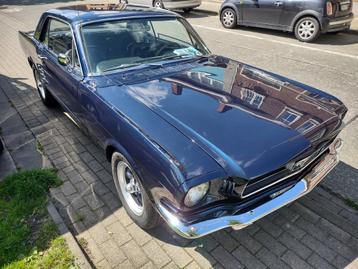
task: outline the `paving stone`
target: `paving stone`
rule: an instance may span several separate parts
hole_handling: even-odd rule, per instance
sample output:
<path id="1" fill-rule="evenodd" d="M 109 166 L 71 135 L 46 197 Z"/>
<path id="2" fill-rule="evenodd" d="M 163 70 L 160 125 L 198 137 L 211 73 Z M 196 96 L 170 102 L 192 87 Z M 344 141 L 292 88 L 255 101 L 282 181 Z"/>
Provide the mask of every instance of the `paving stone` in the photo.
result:
<path id="1" fill-rule="evenodd" d="M 194 261 L 193 260 L 190 264 L 185 267 L 185 269 L 201 269 L 201 267 Z"/>
<path id="2" fill-rule="evenodd" d="M 137 243 L 137 244 L 141 246 L 145 244 L 151 240 L 151 236 L 145 231 L 138 226 L 138 225 L 134 223 L 127 227 L 127 229 L 128 231 Z"/>
<path id="3" fill-rule="evenodd" d="M 232 236 L 242 245 L 246 247 L 248 250 L 254 254 L 262 247 L 261 243 L 257 240 L 247 233 L 246 229 L 242 229 L 242 230 L 232 232 Z"/>
<path id="4" fill-rule="evenodd" d="M 179 267 L 173 262 L 170 263 L 163 268 L 165 269 L 178 269 Z"/>
<path id="5" fill-rule="evenodd" d="M 314 252 L 314 254 L 310 256 L 306 261 L 314 267 L 318 269 L 324 268 L 327 269 L 334 269 L 335 267 L 330 264 L 325 260 L 316 254 Z"/>
<path id="6" fill-rule="evenodd" d="M 97 269 L 111 269 L 112 267 L 109 262 L 105 259 L 103 259 L 103 260 L 96 264 L 95 265 Z"/>
<path id="7" fill-rule="evenodd" d="M 255 223 L 259 226 L 272 236 L 276 238 L 280 236 L 282 234 L 283 230 L 279 227 L 276 225 L 271 221 L 265 218 L 264 218 Z"/>
<path id="8" fill-rule="evenodd" d="M 121 246 L 121 248 L 125 253 L 127 257 L 128 257 L 135 267 L 140 267 L 149 262 L 149 260 L 145 253 L 142 250 L 135 242 L 135 241 L 132 240 L 125 244 L 126 245 Z"/>
<path id="9" fill-rule="evenodd" d="M 204 248 L 206 251 L 210 252 L 218 246 L 219 242 L 212 237 L 211 235 L 208 235 L 197 239 L 193 241 L 193 245 Z"/>
<path id="10" fill-rule="evenodd" d="M 101 197 L 103 201 L 112 211 L 118 209 L 121 205 L 121 204 L 118 198 L 113 193 L 109 192 L 105 194 L 101 196 Z"/>
<path id="11" fill-rule="evenodd" d="M 279 241 L 289 249 L 299 256 L 304 259 L 306 259 L 311 255 L 312 251 L 289 234 L 285 232 L 278 238 Z"/>
<path id="12" fill-rule="evenodd" d="M 336 253 L 325 245 L 325 244 L 319 241 L 310 235 L 306 234 L 301 241 L 304 244 L 317 253 L 322 257 L 328 261 L 331 262 L 333 261 L 336 255 Z"/>
<path id="13" fill-rule="evenodd" d="M 243 264 L 246 268 L 251 269 L 263 269 L 267 267 L 262 263 L 253 255 L 246 249 L 242 246 L 241 246 L 232 253 L 232 255 L 236 257 L 235 258 L 239 260 L 241 264 Z"/>
<path id="14" fill-rule="evenodd" d="M 330 263 L 333 265 L 337 268 L 341 269 L 342 268 L 347 268 L 345 267 L 351 263 L 352 262 L 343 257 L 339 255 L 337 255 L 333 261 Z"/>
<path id="15" fill-rule="evenodd" d="M 167 244 L 163 244 L 162 247 L 175 263 L 177 265 L 181 268 L 185 267 L 188 264 L 192 261 L 192 257 L 189 256 L 182 247 L 177 246 L 170 243 L 165 243 Z"/>
<path id="16" fill-rule="evenodd" d="M 117 266 L 113 268 L 123 269 L 127 269 L 126 268 L 130 269 L 134 268 L 133 264 L 131 263 L 129 259 L 126 259 L 126 260 Z M 152 267 L 148 267 L 146 268 L 150 268 Z"/>
<path id="17" fill-rule="evenodd" d="M 212 237 L 215 238 L 216 241 L 220 242 L 223 247 L 229 252 L 231 252 L 236 248 L 238 247 L 238 244 L 236 240 L 228 234 L 225 230 L 221 230 L 212 234 Z"/>
<path id="18" fill-rule="evenodd" d="M 88 167 L 90 167 L 90 168 L 93 172 L 97 172 L 103 169 L 103 167 L 97 160 L 93 160 L 89 162 L 88 163 Z"/>
<path id="19" fill-rule="evenodd" d="M 263 247 L 256 253 L 255 257 L 256 257 L 260 260 L 266 265 L 270 268 L 284 269 L 289 268 L 289 266 L 283 262 L 274 254 L 264 247 Z"/>
<path id="20" fill-rule="evenodd" d="M 143 249 L 146 254 L 154 264 L 157 267 L 155 268 L 160 268 L 164 266 L 170 262 L 171 260 L 170 258 L 163 250 L 155 240 L 152 240 L 143 246 Z"/>
<path id="21" fill-rule="evenodd" d="M 313 267 L 311 266 L 302 259 L 296 255 L 296 254 L 289 250 L 282 256 L 282 260 L 283 260 L 293 268 L 298 269 L 309 269 Z"/>
<path id="22" fill-rule="evenodd" d="M 108 240 L 99 245 L 99 247 L 101 250 L 106 259 L 112 267 L 114 267 L 125 261 L 127 259 L 125 254 L 123 252 L 117 245 L 113 240 Z"/>
<path id="23" fill-rule="evenodd" d="M 116 243 L 120 246 L 126 243 L 132 239 L 127 230 L 123 227 L 121 223 L 118 220 L 113 223 L 107 226 L 106 225 L 106 230 L 109 232 L 110 236 L 114 239 Z"/>
<path id="24" fill-rule="evenodd" d="M 88 231 L 91 236 L 97 244 L 101 244 L 111 239 L 109 234 L 107 230 L 105 228 L 102 223 L 99 223 L 92 226 L 92 227 L 88 229 Z"/>
<path id="25" fill-rule="evenodd" d="M 235 269 L 244 268 L 244 266 L 234 257 L 221 246 L 218 246 L 217 248 L 213 250 L 211 254 L 212 254 L 215 259 L 222 265 L 226 268 L 229 269 Z"/>
<path id="26" fill-rule="evenodd" d="M 304 230 L 296 226 L 297 225 L 287 220 L 286 218 L 282 217 L 277 217 L 274 221 L 274 223 L 290 234 L 297 239 L 301 239 L 306 233 Z"/>
<path id="27" fill-rule="evenodd" d="M 96 264 L 104 260 L 104 256 L 99 246 L 90 236 L 88 232 L 85 232 L 77 236 L 78 241 L 81 242 L 81 240 L 84 240 L 84 248 L 87 254 L 91 259 L 91 261 L 95 264 Z"/>
<path id="28" fill-rule="evenodd" d="M 277 255 L 279 256 L 285 252 L 287 248 L 280 243 L 274 238 L 264 231 L 260 230 L 257 234 L 255 234 L 254 238 L 256 238 L 261 244 L 265 246 Z"/>
<path id="29" fill-rule="evenodd" d="M 133 223 L 133 221 L 128 215 L 123 207 L 120 208 L 114 212 L 114 213 L 120 221 L 125 227 Z"/>
<path id="30" fill-rule="evenodd" d="M 213 256 L 200 244 L 198 245 L 194 240 L 190 245 L 185 248 L 186 252 L 193 258 L 200 267 L 205 269 L 210 268 L 216 264 L 217 263 Z"/>
<path id="31" fill-rule="evenodd" d="M 302 217 L 306 219 L 308 221 L 312 223 L 315 223 L 319 221 L 320 217 L 319 215 L 297 202 L 294 202 L 289 208 L 296 212 Z"/>
<path id="32" fill-rule="evenodd" d="M 65 182 L 60 186 L 61 190 L 64 194 L 65 196 L 69 196 L 77 192 L 76 191 L 76 190 L 72 184 L 68 181 L 66 182 Z"/>
<path id="33" fill-rule="evenodd" d="M 100 199 L 94 192 L 90 192 L 90 194 L 83 196 L 84 199 L 89 206 L 92 210 L 95 210 L 103 206 L 104 204 Z"/>

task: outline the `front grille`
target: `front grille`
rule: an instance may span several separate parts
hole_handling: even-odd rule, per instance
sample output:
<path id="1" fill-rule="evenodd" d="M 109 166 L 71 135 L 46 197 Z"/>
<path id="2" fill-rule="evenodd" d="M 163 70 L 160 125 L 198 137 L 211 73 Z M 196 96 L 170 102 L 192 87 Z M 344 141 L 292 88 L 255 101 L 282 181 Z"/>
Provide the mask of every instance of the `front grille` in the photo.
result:
<path id="1" fill-rule="evenodd" d="M 306 164 L 302 167 L 298 169 L 293 171 L 289 169 L 285 166 L 267 175 L 265 175 L 249 181 L 242 192 L 241 197 L 245 198 L 259 192 L 270 188 L 281 182 L 287 181 L 291 181 L 297 179 L 301 177 L 304 170 L 309 168 L 311 164 L 322 158 L 322 156 L 328 151 L 328 146 L 332 143 L 333 139 L 321 143 L 319 149 L 309 156 L 306 156 L 300 160 L 307 158 L 308 160 Z"/>

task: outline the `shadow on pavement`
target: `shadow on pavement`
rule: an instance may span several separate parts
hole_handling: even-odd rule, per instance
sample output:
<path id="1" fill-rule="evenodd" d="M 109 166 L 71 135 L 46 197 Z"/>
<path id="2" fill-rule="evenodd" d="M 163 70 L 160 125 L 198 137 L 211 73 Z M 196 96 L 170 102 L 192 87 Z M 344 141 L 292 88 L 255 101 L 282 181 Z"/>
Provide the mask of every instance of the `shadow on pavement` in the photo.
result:
<path id="1" fill-rule="evenodd" d="M 330 195 L 319 187 L 306 197 L 273 213 L 254 224 L 240 231 L 226 229 L 197 240 L 184 239 L 174 233 L 164 223 L 148 232 L 141 229 L 128 217 L 117 196 L 111 173 L 111 168 L 102 149 L 66 117 L 60 108 L 48 109 L 42 104 L 35 89 L 17 78 L 12 78 L 0 75 L 1 87 L 11 99 L 17 99 L 15 106 L 26 125 L 35 135 L 37 142 L 41 144 L 42 151 L 58 171 L 58 175 L 63 181 L 63 185 L 51 190 L 51 198 L 66 223 L 80 242 L 85 241 L 83 247 L 94 263 L 98 260 L 98 248 L 106 254 L 109 246 L 113 254 L 108 257 L 114 260 L 122 247 L 129 257 L 135 252 L 128 251 L 128 245 L 142 247 L 146 244 L 158 244 L 160 249 L 171 256 L 179 255 L 183 257 L 188 254 L 203 267 L 220 267 L 219 263 L 229 268 L 238 268 L 250 257 L 262 266 L 257 257 L 261 257 L 261 262 L 270 257 L 273 266 L 283 264 L 281 257 L 287 249 L 294 248 L 293 244 L 299 244 L 309 253 L 315 252 L 315 248 L 302 245 L 306 237 L 310 239 L 304 244 L 309 245 L 311 241 L 322 242 L 327 239 L 327 249 L 334 253 L 333 248 L 344 244 L 345 248 L 340 248 L 340 254 L 346 258 L 341 262 L 342 268 L 349 264 L 356 258 L 358 251 L 358 221 L 350 211 L 346 210 L 346 218 L 331 210 L 330 206 L 334 207 L 334 203 L 326 200 Z M 353 177 L 357 177 L 357 170 L 342 162 L 334 172 L 336 177 L 347 176 L 347 173 L 340 173 L 341 167 Z M 136 257 L 130 260 L 136 265 Z M 335 240 L 340 233 L 341 241 Z M 319 228 L 319 235 L 314 231 Z"/>

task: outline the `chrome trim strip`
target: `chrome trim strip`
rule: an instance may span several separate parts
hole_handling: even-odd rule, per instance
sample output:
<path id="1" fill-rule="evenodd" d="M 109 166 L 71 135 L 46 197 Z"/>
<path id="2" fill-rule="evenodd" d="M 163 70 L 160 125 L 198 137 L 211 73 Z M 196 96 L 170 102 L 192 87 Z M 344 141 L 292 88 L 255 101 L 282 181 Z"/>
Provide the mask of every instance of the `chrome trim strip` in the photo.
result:
<path id="1" fill-rule="evenodd" d="M 342 20 L 329 22 L 330 27 L 331 26 L 343 24 L 351 22 L 353 19 L 353 17 L 348 19 Z"/>
<path id="2" fill-rule="evenodd" d="M 327 154 L 324 160 L 315 167 L 319 170 L 314 169 L 311 173 L 297 183 L 291 188 L 267 202 L 247 212 L 236 215 L 226 216 L 208 220 L 192 224 L 188 224 L 184 222 L 173 213 L 168 210 L 161 202 L 158 202 L 157 209 L 160 214 L 172 229 L 178 234 L 183 237 L 191 239 L 198 238 L 222 229 L 229 227 L 231 227 L 236 230 L 241 229 L 249 225 L 276 210 L 292 202 L 310 192 L 338 163 L 338 158 L 336 154 Z"/>
<path id="3" fill-rule="evenodd" d="M 298 170 L 286 176 L 275 181 L 270 184 L 263 187 L 257 190 L 246 195 L 242 195 L 241 198 L 246 198 L 257 193 L 274 185 L 281 182 L 286 179 L 298 174 L 308 167 L 311 164 L 321 156 L 323 152 L 327 150 L 334 142 L 334 141 L 326 147 L 320 150 L 322 151 L 314 158 L 305 165 L 305 166 Z M 245 185 L 245 188 L 243 189 L 243 193 L 246 187 Z M 264 180 L 265 178 L 261 179 Z M 314 154 L 313 152 L 312 156 Z"/>

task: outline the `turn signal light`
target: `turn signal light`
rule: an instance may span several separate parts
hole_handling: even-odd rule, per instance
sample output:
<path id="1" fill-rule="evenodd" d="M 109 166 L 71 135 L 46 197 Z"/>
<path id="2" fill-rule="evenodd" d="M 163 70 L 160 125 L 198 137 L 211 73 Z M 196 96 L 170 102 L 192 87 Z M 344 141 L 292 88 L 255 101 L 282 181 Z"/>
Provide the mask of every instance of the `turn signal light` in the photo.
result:
<path id="1" fill-rule="evenodd" d="M 326 5 L 327 16 L 328 15 L 329 16 L 333 15 L 333 7 L 332 2 L 328 1 Z"/>

